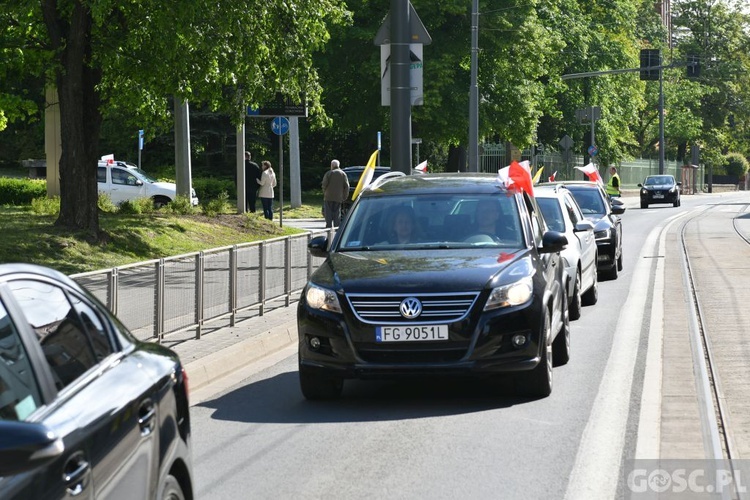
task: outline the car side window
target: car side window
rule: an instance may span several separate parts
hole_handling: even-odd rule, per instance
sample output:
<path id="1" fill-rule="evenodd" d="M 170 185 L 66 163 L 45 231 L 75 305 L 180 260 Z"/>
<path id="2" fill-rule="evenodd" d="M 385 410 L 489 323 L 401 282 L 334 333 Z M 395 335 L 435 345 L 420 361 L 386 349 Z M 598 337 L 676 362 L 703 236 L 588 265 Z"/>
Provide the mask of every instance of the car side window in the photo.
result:
<path id="1" fill-rule="evenodd" d="M 564 198 L 566 209 L 573 224 L 574 225 L 583 219 L 583 216 L 577 204 L 570 194 L 565 194 Z"/>
<path id="2" fill-rule="evenodd" d="M 0 302 L 0 420 L 23 421 L 37 408 L 41 405 L 41 394 L 27 353 L 18 332 L 2 302 Z"/>
<path id="3" fill-rule="evenodd" d="M 112 176 L 112 180 L 113 184 L 130 185 L 136 185 L 136 177 L 123 169 L 113 168 L 111 170 Z"/>
<path id="4" fill-rule="evenodd" d="M 9 282 L 9 287 L 26 317 L 27 321 L 35 331 L 45 357 L 52 371 L 57 389 L 60 390 L 69 385 L 97 363 L 97 357 L 90 338 L 78 312 L 62 289 L 52 284 L 33 280 L 17 280 Z"/>
<path id="5" fill-rule="evenodd" d="M 97 182 L 100 183 L 106 183 L 106 167 L 98 167 L 97 170 Z"/>

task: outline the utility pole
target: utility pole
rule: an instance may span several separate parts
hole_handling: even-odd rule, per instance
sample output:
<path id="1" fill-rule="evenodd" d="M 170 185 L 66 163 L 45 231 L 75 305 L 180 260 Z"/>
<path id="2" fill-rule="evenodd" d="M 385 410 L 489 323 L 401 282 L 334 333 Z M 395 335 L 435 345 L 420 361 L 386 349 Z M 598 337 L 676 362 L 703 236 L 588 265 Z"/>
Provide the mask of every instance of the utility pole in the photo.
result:
<path id="1" fill-rule="evenodd" d="M 661 53 L 663 51 L 659 51 L 660 55 L 659 64 L 659 102 L 658 106 L 659 118 L 659 174 L 663 176 L 665 169 L 665 150 L 664 127 L 664 103 L 663 80 L 663 66 Z"/>
<path id="2" fill-rule="evenodd" d="M 411 119 L 410 50 L 409 30 L 410 26 L 410 5 L 409 0 L 391 0 L 390 23 L 391 53 L 391 73 L 390 77 L 391 89 L 391 170 L 410 174 L 412 166 L 411 153 Z"/>
<path id="3" fill-rule="evenodd" d="M 478 21 L 479 17 L 478 6 L 478 0 L 473 0 L 472 11 L 472 17 L 471 38 L 472 42 L 471 53 L 471 72 L 470 95 L 469 126 L 469 159 L 468 172 L 478 172 L 478 86 Z"/>

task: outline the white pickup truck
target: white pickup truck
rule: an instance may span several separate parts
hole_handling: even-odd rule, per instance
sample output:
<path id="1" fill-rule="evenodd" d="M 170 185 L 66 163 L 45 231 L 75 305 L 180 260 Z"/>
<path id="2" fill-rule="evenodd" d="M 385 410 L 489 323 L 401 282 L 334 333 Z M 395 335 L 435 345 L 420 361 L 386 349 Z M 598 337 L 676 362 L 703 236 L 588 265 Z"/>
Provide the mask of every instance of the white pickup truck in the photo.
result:
<path id="1" fill-rule="evenodd" d="M 99 161 L 97 170 L 98 190 L 100 194 L 108 194 L 114 205 L 139 198 L 151 198 L 157 208 L 164 206 L 177 198 L 176 184 L 168 182 L 159 182 L 152 179 L 143 171 L 124 162 L 117 162 Z M 195 190 L 191 188 L 191 202 L 193 206 L 197 206 L 199 202 Z"/>

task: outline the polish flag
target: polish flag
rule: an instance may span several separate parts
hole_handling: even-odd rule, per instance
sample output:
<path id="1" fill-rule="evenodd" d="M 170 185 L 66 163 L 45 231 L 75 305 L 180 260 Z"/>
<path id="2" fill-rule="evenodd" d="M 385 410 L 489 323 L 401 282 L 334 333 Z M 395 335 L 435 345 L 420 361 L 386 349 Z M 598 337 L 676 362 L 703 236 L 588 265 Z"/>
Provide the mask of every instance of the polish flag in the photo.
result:
<path id="1" fill-rule="evenodd" d="M 421 173 L 426 173 L 427 171 L 427 159 L 416 166 L 415 165 L 414 169 L 423 172 Z"/>
<path id="2" fill-rule="evenodd" d="M 520 162 L 513 161 L 510 165 L 498 171 L 498 182 L 502 184 L 511 191 L 524 191 L 533 197 L 533 184 L 529 162 L 527 161 Z"/>
<path id="3" fill-rule="evenodd" d="M 548 181 L 550 182 L 554 182 L 556 177 L 557 171 L 555 171 L 550 177 L 549 175 Z"/>
<path id="4" fill-rule="evenodd" d="M 600 183 L 598 184 L 603 185 L 603 181 L 596 167 L 593 163 L 589 163 L 583 167 L 574 167 L 587 175 L 590 181 Z"/>

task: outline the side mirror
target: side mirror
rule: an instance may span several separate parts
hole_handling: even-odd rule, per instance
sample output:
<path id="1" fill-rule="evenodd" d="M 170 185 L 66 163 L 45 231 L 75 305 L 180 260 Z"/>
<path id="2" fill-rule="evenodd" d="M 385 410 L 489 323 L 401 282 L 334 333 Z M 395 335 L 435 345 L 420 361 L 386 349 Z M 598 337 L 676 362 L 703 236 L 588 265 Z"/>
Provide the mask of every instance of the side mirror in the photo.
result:
<path id="1" fill-rule="evenodd" d="M 613 214 L 618 215 L 620 215 L 624 213 L 626 209 L 624 205 L 622 204 L 613 204 L 611 208 Z"/>
<path id="2" fill-rule="evenodd" d="M 37 423 L 10 421 L 0 421 L 0 476 L 10 476 L 34 469 L 47 463 L 60 456 L 64 450 L 63 440 L 55 436 L 46 426 Z"/>
<path id="3" fill-rule="evenodd" d="M 139 179 L 138 178 L 135 182 L 136 187 L 137 186 L 141 186 L 143 185 L 143 181 Z"/>
<path id="4" fill-rule="evenodd" d="M 553 253 L 562 251 L 567 246 L 568 242 L 567 237 L 562 233 L 555 231 L 548 231 L 543 234 L 542 245 L 539 249 L 539 253 Z"/>
<path id="5" fill-rule="evenodd" d="M 637 186 L 639 187 L 643 187 L 642 183 L 638 183 Z"/>
<path id="6" fill-rule="evenodd" d="M 312 256 L 323 258 L 327 257 L 328 253 L 328 236 L 319 236 L 312 238 L 308 245 L 308 250 Z"/>
<path id="7" fill-rule="evenodd" d="M 574 231 L 575 232 L 582 232 L 589 231 L 589 230 L 593 231 L 595 226 L 594 225 L 591 221 L 584 219 L 575 224 Z"/>

